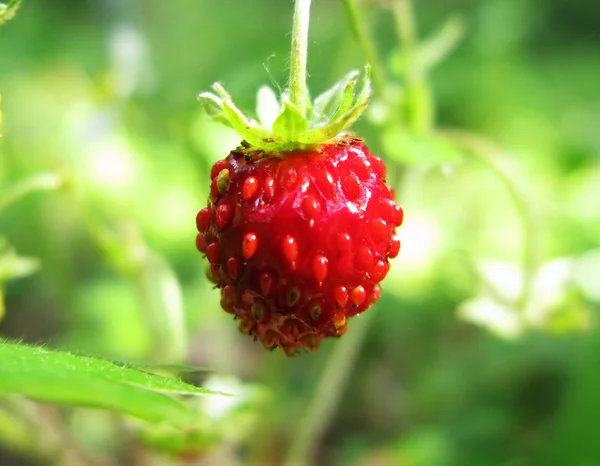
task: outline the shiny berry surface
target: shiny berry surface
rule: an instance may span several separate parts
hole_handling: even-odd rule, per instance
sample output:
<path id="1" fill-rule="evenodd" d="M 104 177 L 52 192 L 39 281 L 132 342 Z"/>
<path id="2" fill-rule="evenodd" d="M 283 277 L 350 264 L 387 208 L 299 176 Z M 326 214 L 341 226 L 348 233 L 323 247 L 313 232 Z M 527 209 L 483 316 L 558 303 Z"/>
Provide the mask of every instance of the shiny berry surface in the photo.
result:
<path id="1" fill-rule="evenodd" d="M 198 228 L 197 247 L 206 256 L 209 268 L 208 275 L 222 291 L 222 308 L 238 318 L 241 332 L 256 337 L 268 349 L 280 348 L 289 356 L 301 349 L 312 351 L 318 349 L 321 339 L 332 336 L 340 336 L 348 330 L 348 318 L 364 311 L 379 298 L 381 282 L 389 271 L 388 259 L 398 256 L 400 243 L 394 231 L 402 224 L 403 212 L 394 202 L 392 190 L 386 185 L 384 164 L 380 158 L 371 154 L 361 140 L 346 138 L 334 144 L 324 144 L 313 150 L 297 150 L 276 156 L 241 147 L 231 152 L 227 158 L 216 162 L 211 172 L 210 195 L 207 207 L 199 211 L 196 222 Z"/>

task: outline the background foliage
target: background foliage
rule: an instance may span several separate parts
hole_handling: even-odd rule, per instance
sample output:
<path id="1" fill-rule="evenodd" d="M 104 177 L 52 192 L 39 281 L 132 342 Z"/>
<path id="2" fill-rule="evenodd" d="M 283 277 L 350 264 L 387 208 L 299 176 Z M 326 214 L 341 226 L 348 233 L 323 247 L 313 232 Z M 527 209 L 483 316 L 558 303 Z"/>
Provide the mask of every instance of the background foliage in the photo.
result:
<path id="1" fill-rule="evenodd" d="M 415 10 L 420 35 L 430 38 L 452 16 L 462 18 L 449 31 L 466 31 L 456 50 L 428 75 L 437 110 L 435 131 L 406 131 L 414 116 L 389 113 L 415 63 L 398 42 L 394 21 L 384 1 L 360 1 L 360 23 L 367 26 L 387 71 L 384 98 L 375 98 L 370 115 L 354 127 L 386 161 L 407 219 L 400 232 L 404 244 L 369 323 L 352 319 L 350 332 L 367 331 L 355 362 L 343 368 L 350 351 L 343 340 L 325 342 L 318 353 L 291 359 L 266 351 L 238 333 L 204 275 L 202 257 L 194 250 L 195 214 L 206 201 L 210 165 L 240 142 L 230 131 L 206 120 L 194 95 L 221 79 L 241 107 L 252 109 L 257 88 L 264 82 L 285 84 L 292 2 L 262 0 L 78 1 L 25 0 L 17 16 L 0 30 L 0 85 L 3 120 L 0 148 L 0 230 L 2 234 L 0 336 L 140 365 L 151 364 L 154 372 L 179 375 L 188 382 L 238 396 L 192 398 L 195 419 L 182 428 L 87 408 L 60 408 L 12 396 L 0 398 L 0 464 L 282 464 L 298 437 L 307 438 L 318 464 L 361 465 L 584 465 L 600 463 L 595 425 L 600 414 L 600 337 L 596 320 L 600 307 L 600 4 L 562 0 L 420 0 Z M 315 94 L 366 61 L 349 28 L 342 1 L 314 0 L 309 51 L 310 86 Z M 305 409 L 326 393 L 326 407 L 315 420 Z M 178 364 L 206 367 L 212 371 L 191 371 Z M 330 373 L 339 369 L 349 378 L 333 378 Z M 16 366 L 4 358 L 0 370 Z"/>

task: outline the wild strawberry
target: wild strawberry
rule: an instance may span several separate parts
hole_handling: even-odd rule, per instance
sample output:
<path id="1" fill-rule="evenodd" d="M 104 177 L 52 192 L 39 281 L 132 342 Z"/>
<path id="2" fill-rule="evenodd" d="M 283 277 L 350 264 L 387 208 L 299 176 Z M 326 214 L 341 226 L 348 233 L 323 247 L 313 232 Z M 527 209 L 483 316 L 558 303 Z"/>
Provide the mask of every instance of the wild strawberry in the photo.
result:
<path id="1" fill-rule="evenodd" d="M 208 276 L 221 291 L 222 308 L 239 319 L 240 331 L 259 339 L 267 349 L 281 348 L 290 356 L 300 349 L 317 350 L 321 340 L 330 336 L 341 336 L 348 330 L 348 318 L 364 311 L 379 298 L 381 282 L 389 270 L 389 259 L 398 255 L 400 244 L 394 229 L 402 224 L 403 210 L 394 203 L 393 191 L 386 185 L 386 169 L 382 160 L 369 152 L 361 139 L 353 138 L 344 132 L 359 116 L 366 106 L 370 92 L 369 71 L 367 67 L 362 91 L 355 97 L 354 93 L 358 72 L 352 72 L 311 104 L 291 91 L 281 96 L 281 104 L 267 87 L 260 90 L 258 112 L 262 125 L 247 118 L 236 106 L 220 84 L 213 85 L 214 93 L 202 93 L 199 97 L 208 113 L 235 129 L 245 141 L 223 160 L 216 162 L 211 171 L 210 194 L 207 206 L 197 214 L 197 247 L 208 259 Z"/>

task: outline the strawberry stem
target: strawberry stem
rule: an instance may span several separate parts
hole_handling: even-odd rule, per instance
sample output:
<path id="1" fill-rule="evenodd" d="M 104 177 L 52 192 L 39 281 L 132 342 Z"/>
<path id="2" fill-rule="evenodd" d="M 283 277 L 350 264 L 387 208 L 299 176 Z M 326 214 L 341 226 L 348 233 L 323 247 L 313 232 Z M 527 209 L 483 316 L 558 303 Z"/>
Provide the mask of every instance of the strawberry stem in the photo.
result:
<path id="1" fill-rule="evenodd" d="M 300 112 L 304 117 L 306 114 L 307 102 L 308 96 L 306 78 L 308 37 L 311 0 L 295 0 L 295 8 L 293 20 L 292 42 L 290 66 L 289 91 L 289 97 L 291 102 Z"/>

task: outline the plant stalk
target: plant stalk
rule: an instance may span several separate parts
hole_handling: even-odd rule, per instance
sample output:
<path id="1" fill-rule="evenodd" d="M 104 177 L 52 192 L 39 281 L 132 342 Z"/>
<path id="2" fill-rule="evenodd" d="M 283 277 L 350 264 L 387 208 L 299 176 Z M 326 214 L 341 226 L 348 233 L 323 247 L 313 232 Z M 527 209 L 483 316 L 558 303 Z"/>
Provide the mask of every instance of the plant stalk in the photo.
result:
<path id="1" fill-rule="evenodd" d="M 417 32 L 411 0 L 397 0 L 391 3 L 398 36 L 401 43 L 404 48 L 411 51 L 415 48 L 417 39 Z"/>
<path id="2" fill-rule="evenodd" d="M 352 328 L 335 346 L 333 350 L 329 355 L 321 376 L 305 414 L 295 435 L 284 466 L 307 466 L 314 464 L 313 460 L 316 448 L 330 424 L 343 397 L 344 390 L 372 318 L 376 310 L 371 309 L 353 319 Z"/>
<path id="3" fill-rule="evenodd" d="M 359 12 L 355 0 L 342 0 L 348 19 L 350 27 L 366 60 L 371 66 L 371 74 L 373 81 L 373 86 L 375 91 L 378 96 L 383 96 L 387 87 L 385 80 L 385 69 L 377 54 L 373 41 L 369 37 L 364 25 L 359 19 Z"/>
<path id="4" fill-rule="evenodd" d="M 391 7 L 397 35 L 403 52 L 409 63 L 404 77 L 406 122 L 408 127 L 416 133 L 428 133 L 432 130 L 434 117 L 434 107 L 432 93 L 424 71 L 418 61 L 418 33 L 411 0 L 394 0 Z"/>
<path id="5" fill-rule="evenodd" d="M 308 96 L 306 76 L 307 64 L 308 33 L 309 25 L 311 0 L 295 0 L 295 7 L 293 21 L 292 41 L 290 67 L 289 88 L 289 97 L 292 104 L 304 115 L 306 114 Z"/>

